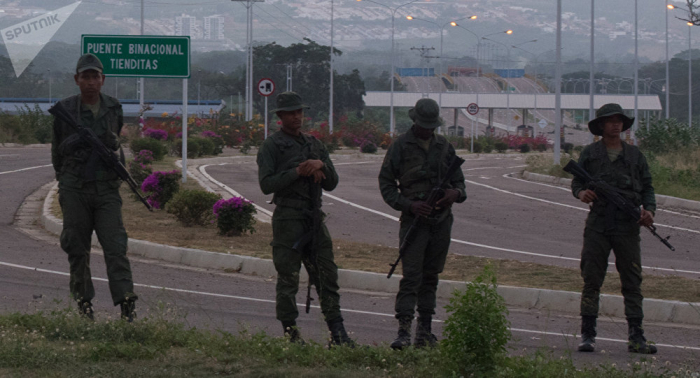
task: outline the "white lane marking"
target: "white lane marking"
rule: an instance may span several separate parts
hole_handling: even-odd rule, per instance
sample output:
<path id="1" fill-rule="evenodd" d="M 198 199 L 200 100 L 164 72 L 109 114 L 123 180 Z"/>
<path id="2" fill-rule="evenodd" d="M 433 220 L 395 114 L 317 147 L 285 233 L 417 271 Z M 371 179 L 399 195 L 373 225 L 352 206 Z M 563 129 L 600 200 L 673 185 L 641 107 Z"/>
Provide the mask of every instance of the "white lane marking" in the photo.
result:
<path id="1" fill-rule="evenodd" d="M 457 239 L 451 238 L 451 241 L 456 243 L 505 252 L 531 256 L 532 256 L 571 261 L 580 261 L 580 258 L 575 258 L 537 253 L 510 249 L 487 245 L 475 243 Z M 324 192 L 323 195 L 350 206 L 370 212 L 398 222 L 399 218 L 379 211 L 362 206 Z M 646 266 L 642 266 L 643 269 L 648 269 L 678 273 L 700 274 L 700 271 L 680 270 L 682 269 L 656 267 Z M 548 203 L 549 201 L 541 200 Z M 567 205 L 558 204 L 564 206 L 569 206 Z"/>
<path id="2" fill-rule="evenodd" d="M 376 214 L 390 219 L 395 221 L 399 221 L 399 218 L 373 209 L 365 207 L 343 199 L 327 193 L 328 192 L 323 192 L 323 195 L 342 203 Z"/>
<path id="3" fill-rule="evenodd" d="M 219 186 L 233 195 L 233 196 L 242 197 L 242 195 L 233 189 L 220 182 L 216 180 L 206 172 L 206 168 L 210 165 L 203 165 L 198 168 L 201 173 L 209 180 Z M 254 203 L 253 204 L 257 211 L 259 211 L 269 216 L 272 216 L 272 212 Z M 217 164 L 220 165 L 225 165 L 230 163 Z"/>
<path id="4" fill-rule="evenodd" d="M 12 171 L 8 171 L 0 172 L 0 175 L 5 174 L 13 173 L 30 170 L 35 169 L 48 167 L 52 167 L 52 165 L 50 163 L 49 165 L 45 165 L 32 167 L 24 168 Z"/>
<path id="5" fill-rule="evenodd" d="M 262 303 L 276 304 L 275 300 L 248 297 L 217 293 L 206 292 L 184 289 L 173 288 L 155 285 L 150 285 L 134 283 L 134 286 L 158 290 L 164 290 L 174 292 L 222 298 L 232 299 Z M 0 262 L 0 265 L 14 268 L 64 276 L 70 276 L 69 273 L 9 263 L 4 262 Z M 519 332 L 554 336 L 571 337 L 576 337 L 576 335 L 561 333 L 533 330 L 515 328 L 511 328 L 511 332 Z M 392 314 L 343 308 L 342 312 L 388 317 L 396 317 Z M 681 346 L 666 344 L 654 344 L 658 346 L 695 350 L 700 350 L 700 348 L 688 346 Z M 604 338 L 596 338 L 602 340 L 622 343 L 626 343 L 628 340 Z M 93 280 L 104 282 L 108 282 L 106 278 L 92 277 Z M 444 324 L 444 320 L 437 319 L 432 320 Z M 305 306 L 305 304 L 297 303 L 297 307 Z M 313 308 L 320 309 L 320 306 L 312 305 Z"/>
<path id="6" fill-rule="evenodd" d="M 483 184 L 468 180 L 465 180 L 465 182 L 475 185 L 485 187 L 489 189 L 516 196 L 532 200 L 534 200 L 554 205 L 561 206 L 578 210 L 589 211 L 589 208 L 583 208 L 546 200 L 539 198 L 525 195 L 494 187 L 489 185 Z M 655 226 L 660 227 L 673 229 L 681 231 L 700 234 L 700 231 L 658 223 L 654 223 Z"/>
<path id="7" fill-rule="evenodd" d="M 503 177 L 531 184 L 539 185 L 565 191 L 570 192 L 569 188 L 553 185 L 536 182 L 526 180 L 510 176 L 515 173 L 511 173 L 509 174 L 504 174 Z M 700 216 L 686 214 L 670 210 L 665 209 L 657 208 L 657 211 L 665 212 L 680 216 L 688 217 L 698 219 L 700 219 Z"/>
<path id="8" fill-rule="evenodd" d="M 18 154 L 2 154 L 4 155 L 0 155 L 0 159 L 2 157 L 6 157 L 21 156 Z"/>
<path id="9" fill-rule="evenodd" d="M 333 163 L 334 166 L 351 165 L 368 164 L 377 163 L 381 163 L 381 161 L 366 161 L 362 162 L 355 162 L 337 163 Z"/>
<path id="10" fill-rule="evenodd" d="M 511 253 L 555 259 L 571 261 L 580 261 L 580 258 L 575 258 L 537 253 L 504 248 L 474 243 L 452 238 L 451 241 L 459 244 L 463 244 L 488 249 Z M 398 217 L 388 214 L 348 201 L 323 191 L 323 195 L 342 203 L 370 212 L 395 221 L 399 221 Z M 464 181 L 483 186 L 507 193 L 544 202 L 586 211 L 588 209 L 583 209 L 572 206 L 544 200 L 515 193 L 496 188 L 483 184 L 476 183 L 471 181 L 466 180 Z M 643 269 L 649 269 L 679 273 L 700 274 L 698 271 L 692 271 L 669 268 L 643 266 Z M 237 192 L 212 178 L 206 173 L 202 172 L 207 177 L 230 192 L 237 196 L 241 196 Z"/>

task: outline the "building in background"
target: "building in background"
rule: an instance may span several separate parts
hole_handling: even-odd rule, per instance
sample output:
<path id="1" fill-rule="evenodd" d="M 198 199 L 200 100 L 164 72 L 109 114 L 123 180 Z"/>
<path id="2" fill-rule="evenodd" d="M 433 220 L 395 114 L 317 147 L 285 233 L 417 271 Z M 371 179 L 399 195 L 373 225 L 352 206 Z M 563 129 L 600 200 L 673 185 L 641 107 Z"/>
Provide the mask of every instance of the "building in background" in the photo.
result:
<path id="1" fill-rule="evenodd" d="M 181 16 L 177 16 L 175 22 L 175 35 L 189 36 L 193 39 L 197 39 L 200 35 L 199 34 L 199 29 L 197 25 L 196 17 L 185 15 L 187 14 L 182 14 Z"/>
<path id="2" fill-rule="evenodd" d="M 224 21 L 224 17 L 220 16 L 211 16 L 207 17 L 204 17 L 204 31 L 203 36 L 205 40 L 225 40 L 224 27 L 225 23 Z"/>

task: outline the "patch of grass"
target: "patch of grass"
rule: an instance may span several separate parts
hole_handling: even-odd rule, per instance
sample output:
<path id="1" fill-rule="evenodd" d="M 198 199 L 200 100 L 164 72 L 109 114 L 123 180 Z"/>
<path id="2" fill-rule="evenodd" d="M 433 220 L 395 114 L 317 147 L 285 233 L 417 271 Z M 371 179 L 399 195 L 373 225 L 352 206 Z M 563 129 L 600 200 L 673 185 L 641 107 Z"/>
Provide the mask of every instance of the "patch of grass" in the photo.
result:
<path id="1" fill-rule="evenodd" d="M 398 353 L 385 346 L 350 349 L 343 347 L 330 350 L 324 345 L 311 341 L 305 346 L 289 343 L 286 339 L 270 337 L 265 334 L 242 331 L 238 334 L 216 331 L 201 330 L 184 326 L 182 320 L 166 315 L 165 307 L 131 324 L 121 321 L 87 321 L 71 309 L 59 309 L 45 313 L 25 314 L 12 314 L 0 316 L 0 375 L 12 377 L 200 377 L 223 376 L 252 377 L 453 377 L 458 375 L 447 354 L 440 348 L 421 350 L 410 348 Z M 533 356 L 503 357 L 493 366 L 489 366 L 489 377 L 561 377 L 588 378 L 605 376 L 611 378 L 692 376 L 679 369 L 675 372 L 642 364 L 633 366 L 631 370 L 620 370 L 608 364 L 582 370 L 577 369 L 569 358 L 559 358 L 539 352 Z"/>

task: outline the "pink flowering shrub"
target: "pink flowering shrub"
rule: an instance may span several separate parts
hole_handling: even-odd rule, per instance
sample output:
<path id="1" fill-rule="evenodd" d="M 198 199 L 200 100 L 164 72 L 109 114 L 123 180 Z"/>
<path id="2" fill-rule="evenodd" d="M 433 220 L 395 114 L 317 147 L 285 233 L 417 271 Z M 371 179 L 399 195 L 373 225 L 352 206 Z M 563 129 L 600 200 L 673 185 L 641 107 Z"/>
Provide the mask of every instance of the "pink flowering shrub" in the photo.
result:
<path id="1" fill-rule="evenodd" d="M 158 129 L 145 129 L 143 132 L 144 136 L 147 137 L 158 140 L 163 141 L 167 140 L 168 136 L 168 135 L 167 131 Z"/>
<path id="2" fill-rule="evenodd" d="M 180 171 L 175 170 L 167 172 L 163 171 L 157 171 L 152 173 L 145 179 L 141 185 L 141 190 L 147 194 L 146 200 L 155 208 L 160 209 L 164 208 L 165 204 L 179 191 L 179 181 L 182 177 Z"/>
<path id="3" fill-rule="evenodd" d="M 134 162 L 144 165 L 148 165 L 152 163 L 155 160 L 153 152 L 149 150 L 141 150 L 134 158 Z"/>
<path id="4" fill-rule="evenodd" d="M 255 232 L 254 225 L 256 221 L 253 215 L 257 212 L 252 202 L 242 197 L 233 197 L 229 199 L 222 199 L 216 202 L 213 207 L 213 211 L 214 215 L 217 219 L 217 226 L 219 230 L 219 234 L 226 236 L 237 236 L 248 231 L 252 234 Z"/>

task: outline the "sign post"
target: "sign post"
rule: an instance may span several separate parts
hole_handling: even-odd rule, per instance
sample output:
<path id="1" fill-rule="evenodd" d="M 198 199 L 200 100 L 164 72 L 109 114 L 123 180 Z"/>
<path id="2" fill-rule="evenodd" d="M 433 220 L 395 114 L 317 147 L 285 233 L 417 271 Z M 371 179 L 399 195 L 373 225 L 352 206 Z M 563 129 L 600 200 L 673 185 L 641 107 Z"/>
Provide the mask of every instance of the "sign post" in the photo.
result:
<path id="1" fill-rule="evenodd" d="M 467 107 L 467 112 L 471 115 L 475 116 L 472 120 L 470 143 L 471 144 L 470 149 L 471 153 L 475 152 L 473 147 L 474 145 L 475 129 L 475 118 L 477 122 L 478 121 L 478 117 L 476 117 L 479 111 L 479 106 L 475 103 L 470 103 Z"/>
<path id="2" fill-rule="evenodd" d="M 187 103 L 187 85 L 190 74 L 190 36 L 169 36 L 91 35 L 83 34 L 81 41 L 81 48 L 82 54 L 90 53 L 96 55 L 104 65 L 103 73 L 107 76 L 120 77 L 134 77 L 183 78 L 182 143 L 182 182 L 186 183 L 187 173 L 187 122 L 188 118 Z"/>
<path id="3" fill-rule="evenodd" d="M 275 89 L 275 85 L 273 80 L 268 78 L 264 78 L 259 81 L 257 86 L 259 94 L 265 98 L 265 106 L 264 129 L 264 138 L 266 139 L 268 135 L 268 97 L 273 94 Z"/>

